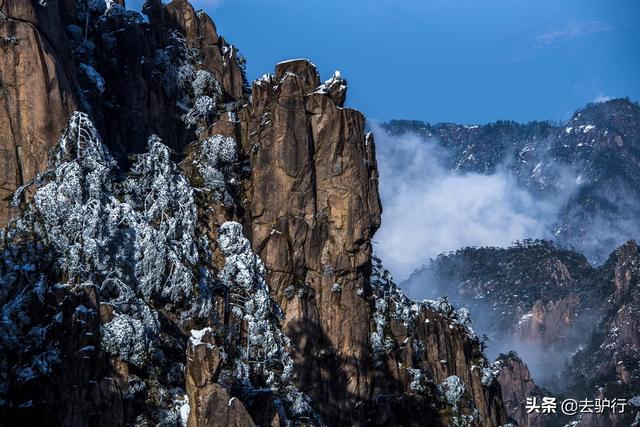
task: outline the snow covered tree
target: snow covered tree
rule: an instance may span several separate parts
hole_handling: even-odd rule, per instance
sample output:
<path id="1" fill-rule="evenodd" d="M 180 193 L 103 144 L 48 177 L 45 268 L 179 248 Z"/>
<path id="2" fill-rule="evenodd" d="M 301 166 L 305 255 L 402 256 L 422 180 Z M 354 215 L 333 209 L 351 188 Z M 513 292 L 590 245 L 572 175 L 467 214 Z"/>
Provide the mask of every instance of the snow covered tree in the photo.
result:
<path id="1" fill-rule="evenodd" d="M 238 180 L 236 171 L 238 159 L 235 140 L 229 137 L 225 137 L 221 135 L 215 135 L 206 139 L 200 143 L 200 148 L 195 159 L 195 164 L 202 178 L 204 188 L 212 192 L 214 201 L 219 202 L 223 202 L 225 206 L 232 206 L 234 202 L 232 196 L 233 188 L 237 183 Z"/>
<path id="2" fill-rule="evenodd" d="M 219 228 L 217 242 L 208 242 L 206 235 L 198 234 L 198 210 L 194 200 L 194 190 L 172 160 L 170 151 L 156 135 L 149 138 L 147 151 L 134 157 L 130 171 L 122 174 L 86 113 L 74 113 L 66 130 L 52 154 L 49 168 L 31 183 L 35 190 L 32 202 L 21 204 L 21 213 L 0 236 L 0 316 L 0 399 L 11 390 L 9 386 L 50 374 L 65 356 L 57 341 L 46 339 L 52 324 L 63 330 L 70 321 L 64 310 L 34 320 L 28 313 L 35 306 L 46 307 L 54 293 L 93 289 L 107 316 L 98 329 L 96 345 L 82 350 L 95 355 L 102 352 L 136 366 L 139 377 L 131 377 L 132 389 L 153 388 L 158 394 L 182 396 L 184 392 L 169 389 L 160 372 L 173 369 L 165 356 L 167 338 L 186 344 L 186 337 L 166 330 L 161 319 L 169 313 L 180 329 L 195 324 L 217 325 L 216 333 L 224 335 L 223 353 L 234 356 L 225 366 L 220 382 L 229 386 L 240 384 L 247 399 L 264 390 L 274 394 L 284 419 L 298 417 L 317 418 L 308 398 L 293 385 L 293 362 L 289 352 L 290 342 L 280 328 L 282 313 L 269 294 L 263 263 L 253 251 L 238 222 L 226 222 Z M 237 160 L 236 142 L 232 139 L 217 135 L 203 142 L 195 160 L 203 180 L 203 189 L 212 192 L 216 200 L 233 203 L 229 190 L 235 185 Z M 214 304 L 215 294 L 227 294 L 223 302 L 232 307 L 229 320 L 219 319 Z M 212 265 L 212 248 L 217 245 L 224 258 L 224 265 L 219 272 Z M 96 318 L 96 310 L 79 305 L 76 309 L 81 315 Z M 175 405 L 169 402 L 164 410 L 172 417 L 177 416 Z"/>

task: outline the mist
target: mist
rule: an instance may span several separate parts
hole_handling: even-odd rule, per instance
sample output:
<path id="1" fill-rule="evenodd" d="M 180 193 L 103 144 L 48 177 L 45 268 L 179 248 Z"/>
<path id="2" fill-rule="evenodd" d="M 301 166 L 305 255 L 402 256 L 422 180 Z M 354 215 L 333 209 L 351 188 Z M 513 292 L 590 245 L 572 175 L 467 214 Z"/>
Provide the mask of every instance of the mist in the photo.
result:
<path id="1" fill-rule="evenodd" d="M 436 138 L 426 140 L 415 134 L 390 135 L 377 125 L 373 124 L 380 177 L 379 182 L 383 209 L 382 226 L 374 238 L 375 250 L 408 296 L 417 299 L 440 297 L 443 289 L 437 289 L 429 268 L 422 269 L 418 274 L 408 277 L 438 255 L 469 246 L 476 247 L 485 246 L 508 247 L 516 241 L 526 239 L 554 240 L 556 245 L 564 245 L 554 233 L 567 215 L 577 219 L 583 206 L 579 204 L 567 211 L 570 202 L 585 187 L 579 173 L 568 165 L 555 162 L 549 152 L 538 150 L 534 165 L 540 165 L 544 172 L 536 178 L 549 180 L 545 184 L 546 192 L 533 194 L 513 176 L 513 164 L 504 164 L 492 174 L 459 173 L 451 169 L 451 158 Z M 459 307 L 466 306 L 471 309 L 474 330 L 488 339 L 486 353 L 491 358 L 515 349 L 525 360 L 538 384 L 553 390 L 560 390 L 566 385 L 562 380 L 567 361 L 583 344 L 601 313 L 594 308 L 573 319 L 564 340 L 552 345 L 521 339 L 511 329 L 503 330 L 483 312 L 492 309 L 488 301 L 471 299 L 460 294 L 453 285 L 449 290 L 450 301 Z M 637 235 L 639 224 L 636 220 L 623 220 L 618 216 L 591 213 L 590 221 L 579 222 L 585 234 L 567 244 L 583 252 L 589 260 L 603 261 L 616 246 Z M 627 212 L 638 212 L 637 200 L 625 196 L 625 189 L 596 195 Z"/>
<path id="2" fill-rule="evenodd" d="M 415 270 L 439 254 L 468 246 L 507 246 L 518 240 L 528 238 L 552 238 L 551 229 L 561 205 L 557 200 L 537 200 L 525 189 L 518 186 L 514 177 L 503 168 L 491 175 L 473 173 L 459 174 L 446 167 L 447 154 L 435 139 L 425 140 L 414 134 L 408 133 L 398 136 L 390 135 L 374 123 L 372 127 L 375 137 L 380 180 L 380 191 L 383 207 L 382 226 L 374 238 L 376 251 L 399 283 Z"/>

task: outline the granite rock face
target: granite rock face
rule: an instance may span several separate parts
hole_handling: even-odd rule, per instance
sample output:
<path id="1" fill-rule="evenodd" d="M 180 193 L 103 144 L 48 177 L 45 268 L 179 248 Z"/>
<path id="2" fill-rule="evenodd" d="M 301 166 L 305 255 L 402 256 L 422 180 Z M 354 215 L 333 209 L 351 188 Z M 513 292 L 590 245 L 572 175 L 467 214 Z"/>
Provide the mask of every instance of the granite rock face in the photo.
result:
<path id="1" fill-rule="evenodd" d="M 381 208 L 377 190 L 377 177 L 373 140 L 364 133 L 364 117 L 358 111 L 339 108 L 327 95 L 315 93 L 319 78 L 314 66 L 305 59 L 278 64 L 275 75 L 254 83 L 252 104 L 241 111 L 242 146 L 249 153 L 251 166 L 250 212 L 252 245 L 269 268 L 268 282 L 286 315 L 284 328 L 296 345 L 301 383 L 318 385 L 312 394 L 323 400 L 336 416 L 352 409 L 357 401 L 367 397 L 370 385 L 368 372 L 369 303 L 356 292 L 369 286 L 371 239 L 380 222 Z M 339 376 L 344 377 L 345 386 L 340 390 L 334 386 Z M 342 289 L 340 295 L 330 291 L 336 282 Z"/>
<path id="2" fill-rule="evenodd" d="M 501 386 L 503 399 L 509 417 L 516 421 L 519 426 L 541 427 L 545 425 L 545 416 L 534 412 L 528 413 L 525 406 L 527 398 L 535 398 L 540 399 L 548 394 L 537 386 L 533 380 L 526 364 L 514 353 L 509 353 L 498 358 L 496 363 L 500 371 L 498 377 L 498 381 Z"/>
<path id="3" fill-rule="evenodd" d="M 0 224 L 5 224 L 9 217 L 12 194 L 18 187 L 33 179 L 46 165 L 49 150 L 53 147 L 64 129 L 69 116 L 78 106 L 76 77 L 68 43 L 63 30 L 64 6 L 56 2 L 46 10 L 29 1 L 4 1 L 0 9 L 0 114 Z"/>
<path id="4" fill-rule="evenodd" d="M 411 315 L 416 326 L 408 327 L 396 319 L 389 322 L 390 338 L 398 348 L 396 353 L 386 355 L 384 363 L 376 359 L 372 345 L 376 310 L 386 291 L 371 283 L 371 239 L 380 222 L 381 207 L 378 194 L 374 143 L 372 135 L 364 132 L 364 118 L 360 112 L 341 107 L 347 84 L 337 75 L 322 85 L 314 65 L 305 59 L 278 63 L 275 72 L 253 83 L 252 103 L 240 112 L 241 140 L 251 165 L 251 184 L 248 191 L 252 246 L 269 268 L 268 282 L 277 301 L 285 313 L 284 330 L 293 342 L 299 385 L 304 388 L 312 384 L 307 393 L 317 404 L 326 422 L 332 424 L 359 423 L 365 418 L 368 423 L 419 424 L 429 416 L 433 423 L 447 419 L 430 408 L 429 400 L 419 396 L 410 403 L 403 394 L 410 390 L 407 369 L 428 370 L 431 382 L 438 383 L 453 375 L 460 375 L 473 399 L 470 406 L 480 413 L 472 422 L 482 425 L 495 425 L 505 419 L 498 390 L 481 384 L 480 377 L 473 374 L 473 358 L 483 359 L 479 346 L 463 329 L 453 331 L 439 313 L 427 308 L 422 308 Z M 412 405 L 416 414 L 401 414 L 403 405 Z M 381 398 L 393 402 L 385 414 Z M 409 341 L 426 350 L 416 351 L 408 345 Z M 430 315 L 434 321 L 428 327 L 421 327 Z"/>

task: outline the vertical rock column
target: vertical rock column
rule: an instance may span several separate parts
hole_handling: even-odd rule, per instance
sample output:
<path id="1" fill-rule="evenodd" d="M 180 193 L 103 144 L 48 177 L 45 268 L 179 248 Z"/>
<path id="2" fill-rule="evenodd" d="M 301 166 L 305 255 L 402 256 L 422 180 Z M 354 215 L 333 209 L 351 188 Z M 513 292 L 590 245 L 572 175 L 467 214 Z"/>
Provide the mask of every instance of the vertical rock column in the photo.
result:
<path id="1" fill-rule="evenodd" d="M 0 10 L 0 226 L 4 226 L 9 217 L 11 195 L 19 186 L 35 177 L 45 167 L 49 151 L 57 142 L 72 111 L 76 109 L 75 86 L 75 74 L 66 44 L 58 2 L 49 2 L 48 7 L 40 6 L 37 1 L 17 0 L 2 2 Z"/>
<path id="2" fill-rule="evenodd" d="M 342 107 L 347 83 L 338 76 L 321 86 L 315 66 L 307 60 L 294 60 L 278 64 L 275 76 L 269 75 L 254 83 L 252 103 L 241 111 L 242 145 L 251 162 L 251 187 L 248 192 L 253 247 L 268 267 L 268 283 L 285 313 L 285 331 L 294 343 L 299 385 L 315 400 L 328 423 L 350 419 L 358 401 L 367 397 L 370 384 L 369 370 L 370 308 L 363 296 L 369 292 L 371 238 L 380 224 L 381 205 L 379 200 L 373 140 L 365 135 L 363 114 Z"/>

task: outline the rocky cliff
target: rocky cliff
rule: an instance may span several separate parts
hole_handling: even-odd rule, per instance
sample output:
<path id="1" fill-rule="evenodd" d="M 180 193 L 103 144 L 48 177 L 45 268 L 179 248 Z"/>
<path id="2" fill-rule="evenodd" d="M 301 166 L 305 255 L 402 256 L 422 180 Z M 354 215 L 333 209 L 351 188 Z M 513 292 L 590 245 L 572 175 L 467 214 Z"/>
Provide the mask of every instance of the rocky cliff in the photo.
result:
<path id="1" fill-rule="evenodd" d="M 56 3 L 45 9 L 29 2 L 10 2 L 4 1 L 0 10 L 0 49 L 2 53 L 0 64 L 0 100 L 1 104 L 0 125 L 0 196 L 0 222 L 5 225 L 10 211 L 10 203 L 14 190 L 34 178 L 46 165 L 49 150 L 53 147 L 64 129 L 69 116 L 78 106 L 78 85 L 74 66 L 63 29 L 64 10 Z"/>
<path id="2" fill-rule="evenodd" d="M 509 416 L 518 423 L 518 426 L 524 426 L 537 427 L 545 425 L 545 415 L 533 412 L 527 411 L 526 404 L 526 398 L 536 397 L 540 399 L 551 394 L 547 391 L 543 390 L 535 384 L 527 366 L 515 352 L 508 352 L 510 353 L 500 355 L 496 361 L 496 365 L 499 369 L 498 380 L 501 386 L 503 398 Z"/>
<path id="3" fill-rule="evenodd" d="M 314 65 L 306 60 L 285 61 L 248 88 L 238 50 L 218 35 L 211 19 L 182 0 L 163 5 L 159 0 L 148 0 L 143 9 L 147 19 L 116 1 L 19 2 L 3 2 L 0 11 L 0 101 L 2 180 L 0 298 L 3 322 L 0 331 L 0 416 L 6 424 L 91 425 L 460 425 L 497 426 L 507 422 L 500 387 L 465 311 L 456 311 L 445 301 L 413 302 L 404 296 L 372 254 L 371 239 L 380 223 L 375 146 L 361 113 L 344 107 L 347 83 L 338 73 L 322 83 Z"/>
<path id="4" fill-rule="evenodd" d="M 549 426 L 576 421 L 582 426 L 630 425 L 638 414 L 637 405 L 629 404 L 624 414 L 586 414 L 576 418 L 525 413 L 526 397 L 555 396 L 559 399 L 623 399 L 633 402 L 640 390 L 635 381 L 637 364 L 639 360 L 636 317 L 638 306 L 636 299 L 638 251 L 636 243 L 631 241 L 617 249 L 601 267 L 592 267 L 582 255 L 570 250 L 560 249 L 546 241 L 526 241 L 509 248 L 466 248 L 433 260 L 430 265 L 416 272 L 409 280 L 430 284 L 435 292 L 449 295 L 455 304 L 469 307 L 472 313 L 484 313 L 483 320 L 476 329 L 487 337 L 488 354 L 498 354 L 496 365 L 500 372 L 498 376 L 508 414 L 522 426 Z M 520 355 L 509 351 L 516 348 Z"/>
<path id="5" fill-rule="evenodd" d="M 594 426 L 619 425 L 636 425 L 640 419 L 638 409 L 640 402 L 639 364 L 640 358 L 640 328 L 638 324 L 638 310 L 640 310 L 640 283 L 639 279 L 640 253 L 637 245 L 634 241 L 630 241 L 615 251 L 599 272 L 601 280 L 606 280 L 610 293 L 608 297 L 602 300 L 603 315 L 595 326 L 586 344 L 572 359 L 567 369 L 572 374 L 568 392 L 576 395 L 586 390 L 593 390 L 596 398 L 621 397 L 628 398 L 630 409 L 623 414 L 598 414 L 594 413 L 584 414 L 579 425 Z"/>

